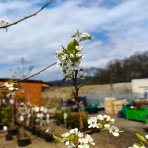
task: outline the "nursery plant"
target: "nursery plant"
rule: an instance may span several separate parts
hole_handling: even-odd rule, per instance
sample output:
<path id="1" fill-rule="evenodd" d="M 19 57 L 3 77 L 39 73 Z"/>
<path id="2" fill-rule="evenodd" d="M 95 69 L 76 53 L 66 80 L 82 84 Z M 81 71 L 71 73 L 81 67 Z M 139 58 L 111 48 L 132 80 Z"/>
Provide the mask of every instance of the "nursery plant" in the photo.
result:
<path id="1" fill-rule="evenodd" d="M 9 100 L 8 95 L 9 91 L 5 90 L 2 90 L 0 93 L 0 125 L 2 130 L 3 126 L 3 125 L 7 125 L 10 124 L 10 116 L 11 106 L 9 104 Z"/>
<path id="2" fill-rule="evenodd" d="M 80 44 L 81 41 L 89 40 L 91 39 L 91 35 L 87 33 L 80 33 L 77 29 L 77 31 L 76 33 L 72 35 L 73 40 L 70 42 L 69 43 L 66 48 L 62 46 L 61 48 L 62 48 L 61 50 L 57 51 L 56 56 L 57 54 L 57 64 L 59 65 L 63 72 L 64 76 L 64 80 L 68 80 L 71 79 L 73 81 L 75 90 L 74 93 L 74 98 L 77 105 L 78 110 L 79 114 L 80 122 L 80 128 L 82 128 L 84 127 L 81 113 L 80 106 L 80 100 L 78 96 L 79 94 L 79 88 L 80 88 L 77 83 L 78 79 L 84 79 L 86 74 L 83 68 L 80 67 L 81 61 L 83 57 L 83 56 L 82 52 L 83 48 Z"/>
<path id="3" fill-rule="evenodd" d="M 17 121 L 18 119 L 17 123 L 19 123 L 20 128 L 19 128 L 17 137 L 18 145 L 21 146 L 26 146 L 31 143 L 31 141 L 28 135 L 25 130 L 25 126 L 26 126 L 28 125 L 29 127 L 29 120 L 31 115 L 30 112 L 30 106 L 22 102 L 21 102 L 17 104 Z"/>

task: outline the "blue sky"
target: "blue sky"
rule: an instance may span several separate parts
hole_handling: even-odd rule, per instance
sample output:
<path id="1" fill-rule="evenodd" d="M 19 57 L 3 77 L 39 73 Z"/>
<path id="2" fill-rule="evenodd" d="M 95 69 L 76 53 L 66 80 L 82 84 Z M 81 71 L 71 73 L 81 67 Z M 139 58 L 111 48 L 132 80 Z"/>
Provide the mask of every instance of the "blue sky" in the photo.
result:
<path id="1" fill-rule="evenodd" d="M 30 65 L 34 65 L 33 73 L 45 66 L 56 61 L 55 56 L 55 52 L 60 49 L 60 45 L 66 46 L 71 39 L 70 36 L 78 29 L 82 32 L 89 32 L 93 37 L 91 41 L 83 43 L 85 57 L 82 62 L 82 67 L 88 68 L 89 67 L 105 67 L 110 60 L 115 59 L 122 59 L 128 57 L 136 52 L 148 51 L 148 7 L 147 0 L 76 0 L 55 0 L 52 4 L 38 15 L 9 28 L 7 32 L 4 30 L 0 30 L 0 77 L 10 77 L 14 74 L 10 70 L 10 68 L 15 70 L 20 64 L 21 57 L 24 57 L 26 61 L 26 68 Z M 27 0 L 0 0 L 0 18 L 12 22 L 32 13 L 43 5 L 48 0 L 37 0 L 33 1 Z M 45 81 L 57 79 L 61 79 L 62 77 L 61 72 L 57 66 L 55 66 L 33 79 L 40 79 Z"/>

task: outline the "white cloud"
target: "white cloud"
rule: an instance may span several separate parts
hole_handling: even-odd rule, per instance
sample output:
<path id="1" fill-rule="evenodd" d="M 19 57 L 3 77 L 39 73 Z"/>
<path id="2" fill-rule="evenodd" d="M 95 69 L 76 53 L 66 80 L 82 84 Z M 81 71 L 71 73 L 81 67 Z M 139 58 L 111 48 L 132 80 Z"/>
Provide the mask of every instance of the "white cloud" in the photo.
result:
<path id="1" fill-rule="evenodd" d="M 71 34 L 77 29 L 81 31 L 96 33 L 104 32 L 108 41 L 100 38 L 96 35 L 92 41 L 85 43 L 83 43 L 84 47 L 84 53 L 86 57 L 83 61 L 82 66 L 87 67 L 91 66 L 102 67 L 106 64 L 108 60 L 115 58 L 123 58 L 130 55 L 139 50 L 143 51 L 147 50 L 148 44 L 147 40 L 148 36 L 148 13 L 146 13 L 148 10 L 147 0 L 126 0 L 128 1 L 119 0 L 118 2 L 112 1 L 115 5 L 109 8 L 106 0 L 99 0 L 91 1 L 91 6 L 89 1 L 83 0 L 66 0 L 55 7 L 49 8 L 51 9 L 46 9 L 36 16 L 21 23 L 15 26 L 8 28 L 8 32 L 5 32 L 5 30 L 0 30 L 0 65 L 5 63 L 5 67 L 1 73 L 0 77 L 8 76 L 8 69 L 10 69 L 10 64 L 12 68 L 19 64 L 18 62 L 21 57 L 23 57 L 27 60 L 30 65 L 34 65 L 35 70 L 41 69 L 42 67 L 54 62 L 55 60 L 55 52 L 60 48 L 60 44 L 66 46 L 66 45 L 70 39 Z M 23 0 L 25 1 L 12 0 L 14 1 L 0 2 L 0 16 L 9 20 L 15 21 L 21 17 L 31 13 L 35 11 L 39 6 L 35 5 L 35 1 L 31 1 Z M 42 76 L 38 76 L 37 78 L 48 79 L 45 72 Z M 58 77 L 53 74 L 52 73 L 48 80 Z M 56 69 L 52 69 L 47 72 L 51 73 L 57 71 Z M 55 74 L 59 77 L 60 74 Z"/>

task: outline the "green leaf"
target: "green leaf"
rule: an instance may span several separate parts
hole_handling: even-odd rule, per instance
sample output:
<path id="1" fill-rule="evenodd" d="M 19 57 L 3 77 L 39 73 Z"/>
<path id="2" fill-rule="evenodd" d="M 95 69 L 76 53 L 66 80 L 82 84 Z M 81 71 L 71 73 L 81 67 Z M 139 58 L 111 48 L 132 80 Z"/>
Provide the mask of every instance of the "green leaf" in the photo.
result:
<path id="1" fill-rule="evenodd" d="M 53 138 L 58 141 L 61 142 L 62 142 L 62 138 L 57 136 L 53 135 Z"/>
<path id="2" fill-rule="evenodd" d="M 74 34 L 70 37 L 75 38 L 76 36 L 76 34 Z"/>
<path id="3" fill-rule="evenodd" d="M 136 133 L 136 135 L 141 141 L 146 142 L 148 141 L 146 140 L 145 137 L 138 133 Z"/>
<path id="4" fill-rule="evenodd" d="M 141 147 L 141 145 L 139 143 L 135 142 L 134 145 L 135 146 Z"/>
<path id="5" fill-rule="evenodd" d="M 67 47 L 68 50 L 71 51 L 75 50 L 75 47 L 79 45 L 78 41 L 75 39 L 69 43 Z"/>
<path id="6" fill-rule="evenodd" d="M 119 133 L 122 133 L 126 131 L 119 130 Z"/>

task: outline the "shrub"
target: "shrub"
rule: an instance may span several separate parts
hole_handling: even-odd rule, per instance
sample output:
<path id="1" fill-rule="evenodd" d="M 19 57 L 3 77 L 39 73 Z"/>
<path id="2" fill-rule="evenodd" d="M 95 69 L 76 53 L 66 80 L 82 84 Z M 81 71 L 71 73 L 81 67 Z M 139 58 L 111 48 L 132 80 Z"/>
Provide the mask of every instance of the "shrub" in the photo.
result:
<path id="1" fill-rule="evenodd" d="M 69 112 L 68 115 L 66 122 L 67 120 L 67 126 L 68 128 L 72 128 L 76 127 L 79 128 L 80 126 L 79 113 L 77 112 Z M 64 124 L 64 121 L 63 112 L 59 113 L 56 113 L 54 116 L 55 120 L 56 118 L 57 124 Z M 87 120 L 87 113 L 81 113 L 82 115 L 84 126 L 85 128 L 88 127 Z"/>

